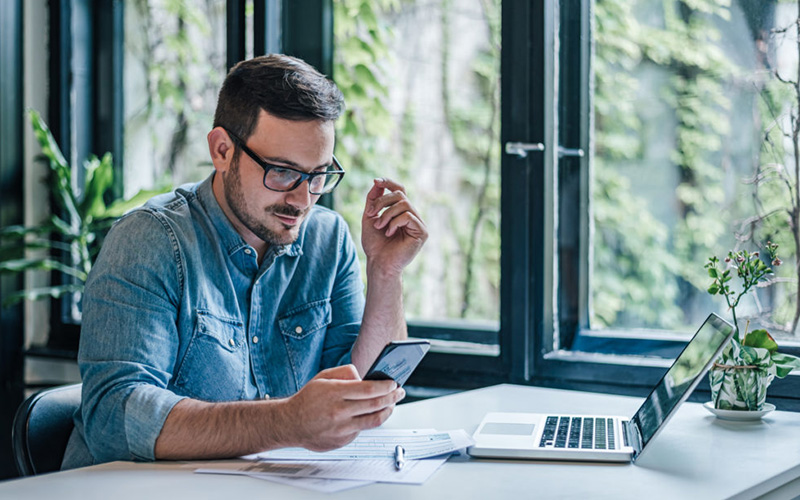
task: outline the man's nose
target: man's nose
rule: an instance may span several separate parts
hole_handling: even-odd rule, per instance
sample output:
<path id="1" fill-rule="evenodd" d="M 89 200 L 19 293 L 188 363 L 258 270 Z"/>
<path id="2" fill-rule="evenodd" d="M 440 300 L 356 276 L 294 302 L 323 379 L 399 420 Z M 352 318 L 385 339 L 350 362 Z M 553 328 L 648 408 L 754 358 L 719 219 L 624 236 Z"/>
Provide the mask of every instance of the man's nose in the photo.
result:
<path id="1" fill-rule="evenodd" d="M 286 198 L 287 203 L 299 209 L 304 209 L 310 206 L 312 202 L 312 196 L 309 190 L 309 186 L 308 179 L 306 179 L 294 189 L 288 192 Z"/>

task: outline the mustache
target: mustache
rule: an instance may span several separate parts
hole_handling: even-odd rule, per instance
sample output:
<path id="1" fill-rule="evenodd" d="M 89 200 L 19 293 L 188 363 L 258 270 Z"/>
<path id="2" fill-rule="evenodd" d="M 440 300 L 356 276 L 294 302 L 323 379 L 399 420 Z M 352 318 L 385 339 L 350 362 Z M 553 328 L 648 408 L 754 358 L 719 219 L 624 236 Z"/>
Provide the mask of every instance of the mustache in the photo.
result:
<path id="1" fill-rule="evenodd" d="M 274 214 L 287 216 L 292 217 L 298 217 L 302 215 L 308 211 L 308 209 L 304 210 L 301 210 L 295 207 L 288 205 L 273 205 L 268 208 L 268 212 L 274 213 Z"/>

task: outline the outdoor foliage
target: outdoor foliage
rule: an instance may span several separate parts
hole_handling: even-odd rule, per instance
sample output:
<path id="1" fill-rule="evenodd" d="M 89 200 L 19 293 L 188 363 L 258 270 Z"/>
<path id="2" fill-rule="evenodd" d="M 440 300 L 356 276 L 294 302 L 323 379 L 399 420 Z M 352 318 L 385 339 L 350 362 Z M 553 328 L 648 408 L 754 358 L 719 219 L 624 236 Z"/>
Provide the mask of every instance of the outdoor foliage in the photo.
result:
<path id="1" fill-rule="evenodd" d="M 403 183 L 426 222 L 436 229 L 423 254 L 405 271 L 405 306 L 410 317 L 430 317 L 431 295 L 444 301 L 445 308 L 435 313 L 440 318 L 460 318 L 496 321 L 499 316 L 499 161 L 499 117 L 500 1 L 458 2 L 447 0 L 424 4 L 410 0 L 335 0 L 335 54 L 334 79 L 344 93 L 348 108 L 338 126 L 337 155 L 348 170 L 347 181 L 337 188 L 335 207 L 346 218 L 355 237 L 359 236 L 363 198 L 374 177 L 391 177 Z M 391 112 L 391 98 L 413 84 L 403 76 L 409 61 L 395 54 L 403 40 L 396 39 L 396 26 L 423 11 L 438 38 L 437 44 L 425 47 L 412 57 L 423 61 L 419 68 L 434 68 L 439 80 L 420 92 L 437 94 L 436 109 L 419 109 L 413 97 L 406 96 L 400 111 Z M 454 28 L 461 8 L 480 15 L 483 23 L 480 37 L 486 42 L 459 81 L 452 81 L 458 62 L 453 52 L 465 35 Z M 451 148 L 459 166 L 457 172 L 434 163 L 420 163 L 421 149 L 430 147 L 436 140 Z M 442 115 L 442 123 L 436 138 L 419 135 L 423 121 L 437 120 Z M 470 93 L 470 100 L 452 98 L 456 90 Z"/>
<path id="2" fill-rule="evenodd" d="M 706 255 L 715 249 L 726 229 L 725 218 L 718 215 L 726 208 L 718 151 L 728 131 L 728 103 L 724 86 L 734 67 L 718 46 L 719 33 L 714 17 L 728 18 L 728 0 L 625 2 L 598 0 L 596 4 L 596 55 L 592 61 L 595 74 L 595 145 L 593 209 L 596 233 L 593 245 L 595 258 L 592 290 L 594 327 L 625 326 L 676 328 L 687 322 L 682 303 L 691 302 L 704 285 L 684 262 L 692 262 L 697 254 Z M 676 169 L 678 181 L 675 190 L 678 212 L 677 221 L 669 225 L 653 215 L 654 204 L 635 192 L 628 177 L 647 177 L 647 171 L 660 168 Z M 668 108 L 672 116 L 658 122 L 660 126 L 654 135 L 649 129 L 655 117 L 637 105 L 647 91 L 654 104 Z M 667 160 L 647 156 L 645 141 L 661 142 L 664 137 L 672 138 L 672 151 Z M 644 70 L 660 75 L 655 92 L 641 88 Z M 645 7 L 650 15 L 663 15 L 663 24 L 645 24 L 639 20 Z"/>

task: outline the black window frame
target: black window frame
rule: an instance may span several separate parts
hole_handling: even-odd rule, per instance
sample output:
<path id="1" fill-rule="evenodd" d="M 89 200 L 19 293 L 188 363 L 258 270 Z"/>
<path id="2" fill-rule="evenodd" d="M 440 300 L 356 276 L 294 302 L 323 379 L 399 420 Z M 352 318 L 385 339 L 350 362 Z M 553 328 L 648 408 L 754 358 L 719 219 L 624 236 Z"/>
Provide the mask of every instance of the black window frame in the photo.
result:
<path id="1" fill-rule="evenodd" d="M 545 292 L 552 284 L 552 250 L 540 242 L 542 236 L 552 231 L 552 190 L 546 189 L 551 177 L 546 154 L 532 153 L 522 157 L 506 153 L 501 156 L 501 264 L 499 330 L 475 327 L 465 336 L 464 323 L 409 323 L 409 335 L 445 341 L 434 345 L 411 379 L 411 384 L 465 389 L 506 382 L 533 384 L 540 382 L 536 379 L 537 353 L 542 349 L 544 325 L 552 319 L 553 299 Z M 553 13 L 550 2 L 531 2 L 524 0 L 506 0 L 502 4 L 501 103 L 501 142 L 552 143 L 552 129 L 545 125 L 553 120 L 552 109 L 547 104 L 553 100 L 553 88 L 544 84 L 543 71 L 553 66 L 553 43 L 547 32 L 553 28 L 546 18 Z M 481 342 L 473 342 L 477 354 L 458 353 L 445 340 L 465 338 L 496 340 L 498 349 L 480 348 Z"/>
<path id="2" fill-rule="evenodd" d="M 0 66 L 5 71 L 0 81 L 0 135 L 3 139 L 0 143 L 0 226 L 24 224 L 24 154 L 23 21 L 23 0 L 8 0 L 0 3 Z M 3 403 L 3 409 L 0 413 L 0 426 L 6 430 L 0 440 L 0 480 L 16 477 L 11 444 L 11 433 L 6 431 L 12 428 L 14 411 L 23 400 L 24 392 L 24 371 L 23 348 L 24 343 L 23 306 L 19 303 L 12 306 L 0 307 L 0 399 Z M 0 277 L 0 303 L 9 295 L 19 290 L 23 283 L 22 275 L 2 273 Z M 20 258 L 23 250 L 18 250 Z"/>

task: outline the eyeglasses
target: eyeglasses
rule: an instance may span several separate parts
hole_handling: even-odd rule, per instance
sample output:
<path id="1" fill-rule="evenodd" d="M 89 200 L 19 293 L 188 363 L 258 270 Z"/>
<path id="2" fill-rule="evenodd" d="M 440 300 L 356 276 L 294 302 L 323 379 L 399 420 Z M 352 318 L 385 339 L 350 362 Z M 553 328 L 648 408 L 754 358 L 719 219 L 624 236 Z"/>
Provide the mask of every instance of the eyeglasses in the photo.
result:
<path id="1" fill-rule="evenodd" d="M 285 192 L 292 191 L 308 179 L 308 189 L 311 194 L 320 195 L 332 192 L 342 179 L 345 172 L 334 155 L 333 164 L 326 167 L 324 171 L 316 171 L 308 173 L 291 167 L 271 164 L 263 160 L 246 145 L 244 141 L 227 129 L 223 127 L 234 142 L 238 144 L 249 157 L 264 170 L 263 185 L 268 189 L 279 192 Z"/>

